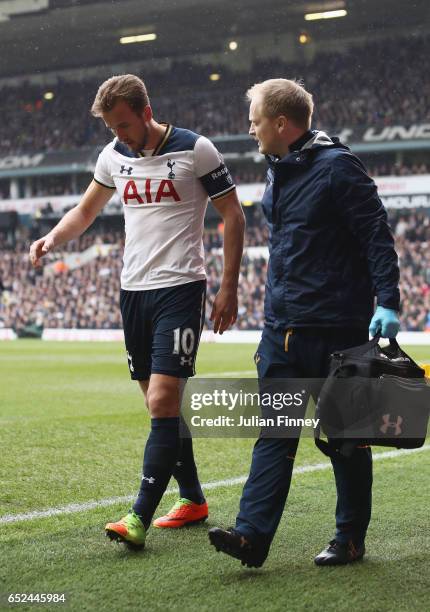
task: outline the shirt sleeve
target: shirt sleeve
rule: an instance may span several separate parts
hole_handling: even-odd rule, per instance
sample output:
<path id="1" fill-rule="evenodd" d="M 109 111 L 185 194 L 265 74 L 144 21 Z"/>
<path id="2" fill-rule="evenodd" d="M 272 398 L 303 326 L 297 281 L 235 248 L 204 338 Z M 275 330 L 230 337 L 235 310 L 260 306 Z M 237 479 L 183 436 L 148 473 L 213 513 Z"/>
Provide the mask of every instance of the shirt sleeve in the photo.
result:
<path id="1" fill-rule="evenodd" d="M 94 180 L 101 185 L 108 188 L 113 189 L 117 189 L 111 175 L 109 168 L 107 151 L 105 147 L 101 152 L 98 157 L 94 173 Z"/>
<path id="2" fill-rule="evenodd" d="M 196 142 L 194 149 L 194 164 L 196 175 L 200 180 L 209 197 L 213 200 L 224 196 L 235 189 L 235 185 L 228 169 L 225 165 L 223 158 L 210 140 L 205 137 L 201 136 Z"/>
<path id="3" fill-rule="evenodd" d="M 356 236 L 367 258 L 368 266 L 376 292 L 378 305 L 398 311 L 400 307 L 398 258 L 394 246 L 394 239 L 388 223 L 386 211 L 378 195 L 375 183 L 369 176 L 358 158 L 352 155 L 344 155 L 336 158 L 333 164 L 331 176 L 331 182 L 336 205 L 352 234 Z"/>

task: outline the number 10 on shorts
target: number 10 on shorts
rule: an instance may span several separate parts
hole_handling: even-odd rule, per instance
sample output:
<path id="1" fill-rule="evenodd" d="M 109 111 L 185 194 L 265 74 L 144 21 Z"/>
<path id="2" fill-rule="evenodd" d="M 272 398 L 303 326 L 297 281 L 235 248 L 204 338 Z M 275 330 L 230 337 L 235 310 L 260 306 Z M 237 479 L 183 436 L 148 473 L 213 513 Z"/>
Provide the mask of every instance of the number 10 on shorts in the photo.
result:
<path id="1" fill-rule="evenodd" d="M 174 339 L 174 343 L 173 354 L 180 354 L 182 348 L 182 354 L 189 355 L 193 352 L 195 344 L 195 334 L 192 328 L 186 328 L 181 332 L 181 328 L 177 328 L 173 330 Z"/>

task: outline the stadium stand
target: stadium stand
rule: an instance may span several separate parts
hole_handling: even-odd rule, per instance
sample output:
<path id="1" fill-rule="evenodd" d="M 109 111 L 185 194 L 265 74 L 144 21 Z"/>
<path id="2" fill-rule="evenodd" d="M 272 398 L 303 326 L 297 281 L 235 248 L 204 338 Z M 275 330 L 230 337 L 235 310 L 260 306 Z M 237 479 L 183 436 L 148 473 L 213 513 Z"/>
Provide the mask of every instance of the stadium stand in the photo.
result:
<path id="1" fill-rule="evenodd" d="M 28 197 L 46 197 L 64 195 L 73 195 L 74 193 L 72 176 L 66 175 L 58 175 L 51 177 L 45 177 L 29 181 L 29 190 Z M 430 174 L 430 166 L 424 163 L 390 162 L 374 164 L 367 165 L 369 173 L 372 177 L 389 176 L 414 176 Z M 265 183 L 265 172 L 263 167 L 260 166 L 256 168 L 248 168 L 245 170 L 238 169 L 232 172 L 233 178 L 236 185 L 242 185 L 252 183 Z M 0 187 L 0 200 L 11 197 L 6 188 L 2 191 Z"/>
<path id="2" fill-rule="evenodd" d="M 315 124 L 324 129 L 336 131 L 348 126 L 387 126 L 401 120 L 405 125 L 429 120 L 430 96 L 430 84 L 421 78 L 430 68 L 430 37 L 409 38 L 367 42 L 364 48 L 354 47 L 343 53 L 320 53 L 313 61 L 289 64 L 275 57 L 254 61 L 251 71 L 235 72 L 224 66 L 199 65 L 183 61 L 171 64 L 168 83 L 161 72 L 140 70 L 152 93 L 152 102 L 157 118 L 179 125 L 185 125 L 194 130 L 211 136 L 244 133 L 248 131 L 247 111 L 243 94 L 252 83 L 275 76 L 303 79 L 314 96 L 316 103 Z M 31 151 L 52 151 L 69 150 L 103 144 L 110 136 L 102 123 L 91 117 L 89 110 L 100 80 L 86 79 L 79 81 L 67 81 L 60 77 L 52 88 L 55 97 L 48 102 L 42 97 L 47 88 L 28 84 L 20 85 L 18 105 L 16 87 L 1 87 L 0 109 L 4 120 L 0 139 L 0 155 L 21 154 Z M 360 72 L 366 75 L 365 84 L 356 78 L 357 57 L 360 57 Z M 214 83 L 208 82 L 209 72 L 221 73 L 221 79 Z M 410 56 L 417 59 L 412 65 L 409 60 Z"/>
<path id="3" fill-rule="evenodd" d="M 401 122 L 403 126 L 430 120 L 430 84 L 421 78 L 429 67 L 430 36 L 367 41 L 338 52 L 323 52 L 297 63 L 286 63 L 278 57 L 254 58 L 250 70 L 234 71 L 224 65 L 194 63 L 188 60 L 173 60 L 167 81 L 160 69 L 140 70 L 148 85 L 156 117 L 211 136 L 247 134 L 248 124 L 244 92 L 252 83 L 275 76 L 302 78 L 313 93 L 316 103 L 315 124 L 331 133 L 353 126 L 380 128 Z M 32 235 L 21 228 L 16 233 L 0 235 L 0 327 L 18 327 L 37 319 L 46 327 L 116 329 L 121 326 L 118 304 L 119 279 L 124 235 L 117 231 L 105 231 L 106 227 L 91 231 L 52 255 L 43 270 L 32 270 L 27 256 L 30 239 L 38 237 L 43 229 L 42 222 L 54 215 L 49 197 L 79 195 L 91 173 L 86 175 L 52 175 L 40 173 L 25 179 L 25 198 L 46 198 L 37 208 Z M 100 81 L 110 75 L 109 68 L 100 67 L 100 76 L 71 81 L 59 76 L 49 86 L 54 95 L 52 101 L 43 98 L 48 87 L 20 81 L 19 87 L 1 84 L 0 107 L 3 119 L 0 137 L 0 158 L 32 152 L 59 153 L 63 151 L 92 150 L 108 141 L 111 135 L 102 122 L 91 117 L 89 109 Z M 401 266 L 402 330 L 430 331 L 430 223 L 428 209 L 390 210 L 390 220 L 396 239 Z M 246 251 L 242 264 L 237 329 L 261 329 L 263 324 L 264 281 L 267 264 L 266 256 L 252 256 Z M 390 153 L 364 159 L 373 177 L 404 177 L 430 174 L 430 166 L 425 156 L 398 156 L 393 148 Z M 208 314 L 219 285 L 222 257 L 222 232 L 210 228 L 205 234 L 208 280 Z M 265 181 L 265 165 L 247 160 L 235 164 L 233 151 L 232 171 L 237 186 Z M 267 245 L 267 231 L 257 207 L 253 205 L 247 229 L 247 248 Z M 112 246 L 110 250 L 73 269 L 69 269 L 63 258 L 103 244 Z M 7 177 L 0 181 L 0 201 L 13 197 Z M 208 75 L 214 72 L 220 73 L 220 81 L 210 83 Z M 356 79 L 357 56 L 364 79 Z M 417 59 L 411 65 L 410 56 Z"/>
<path id="4" fill-rule="evenodd" d="M 49 177 L 35 178 L 28 182 L 29 187 L 29 191 L 27 195 L 29 198 L 58 196 L 63 195 L 73 195 L 75 192 L 72 177 L 68 175 L 58 175 Z M 385 162 L 387 163 L 371 164 L 367 165 L 368 170 L 370 175 L 374 177 L 387 176 L 416 176 L 426 174 L 430 174 L 430 166 L 424 163 Z M 238 169 L 232 172 L 233 178 L 236 185 L 242 185 L 252 183 L 263 183 L 265 180 L 265 175 L 264 168 L 260 166 L 256 168 L 248 168 L 245 170 Z M 2 189 L 0 185 L 0 200 L 5 200 L 9 198 L 10 194 L 6 186 Z"/>
<path id="5" fill-rule="evenodd" d="M 0 327 L 18 328 L 34 321 L 41 321 L 45 327 L 53 328 L 102 329 L 119 329 L 121 324 L 118 302 L 120 273 L 122 265 L 123 236 L 121 232 L 87 232 L 79 240 L 71 242 L 63 249 L 50 255 L 44 269 L 34 270 L 28 260 L 29 240 L 21 236 L 14 245 L 4 237 L 0 241 Z M 430 331 L 430 219 L 427 213 L 419 210 L 390 212 L 390 221 L 395 237 L 401 266 L 402 331 Z M 241 270 L 238 319 L 235 328 L 257 330 L 263 327 L 264 280 L 266 276 L 267 256 L 250 257 L 250 251 L 245 251 Z M 207 312 L 206 327 L 211 328 L 208 318 L 215 295 L 218 290 L 222 265 L 222 231 L 213 230 L 205 232 L 205 244 L 208 280 Z M 74 269 L 68 269 L 63 260 L 67 254 L 80 253 L 95 245 L 101 248 L 102 244 L 112 245 L 109 253 L 95 258 L 88 263 Z M 267 245 L 267 228 L 260 223 L 247 229 L 246 248 Z"/>

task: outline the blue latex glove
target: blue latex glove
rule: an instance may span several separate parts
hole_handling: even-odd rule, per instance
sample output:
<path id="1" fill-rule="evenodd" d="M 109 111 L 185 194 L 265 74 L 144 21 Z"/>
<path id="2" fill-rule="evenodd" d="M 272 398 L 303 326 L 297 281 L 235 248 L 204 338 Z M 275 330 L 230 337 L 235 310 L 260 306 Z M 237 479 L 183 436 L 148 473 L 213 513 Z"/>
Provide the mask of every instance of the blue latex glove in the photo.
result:
<path id="1" fill-rule="evenodd" d="M 379 332 L 382 338 L 395 338 L 399 331 L 400 325 L 398 314 L 395 310 L 389 309 L 378 305 L 370 323 L 369 330 L 370 335 L 373 337 Z"/>

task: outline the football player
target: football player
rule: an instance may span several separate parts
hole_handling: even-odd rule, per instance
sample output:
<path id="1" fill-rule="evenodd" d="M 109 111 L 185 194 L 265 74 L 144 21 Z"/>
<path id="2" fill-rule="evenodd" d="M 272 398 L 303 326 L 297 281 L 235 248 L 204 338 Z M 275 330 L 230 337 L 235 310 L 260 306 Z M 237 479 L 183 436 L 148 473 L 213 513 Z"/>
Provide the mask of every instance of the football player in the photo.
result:
<path id="1" fill-rule="evenodd" d="M 187 378 L 194 375 L 196 354 L 205 317 L 206 278 L 204 264 L 203 234 L 205 213 L 209 197 L 224 220 L 224 271 L 211 313 L 215 333 L 222 333 L 236 321 L 238 276 L 243 247 L 244 217 L 232 178 L 220 154 L 208 139 L 191 131 L 155 121 L 144 81 L 133 74 L 111 77 L 100 86 L 91 109 L 93 115 L 101 118 L 114 135 L 114 139 L 101 151 L 97 162 L 93 179 L 78 205 L 67 213 L 51 231 L 31 245 L 30 257 L 34 266 L 40 265 L 40 259 L 55 248 L 81 235 L 91 224 L 116 190 L 122 200 L 125 220 L 125 244 L 120 301 L 129 371 L 142 389 L 151 418 L 151 429 L 144 451 L 142 480 L 134 505 L 121 520 L 106 524 L 106 534 L 110 539 L 124 542 L 131 547 L 143 547 L 156 509 L 172 475 L 179 483 L 179 499 L 169 513 L 153 522 L 156 527 L 176 528 L 200 522 L 207 518 L 208 507 L 200 485 L 193 454 L 192 439 L 180 417 L 181 396 Z"/>

